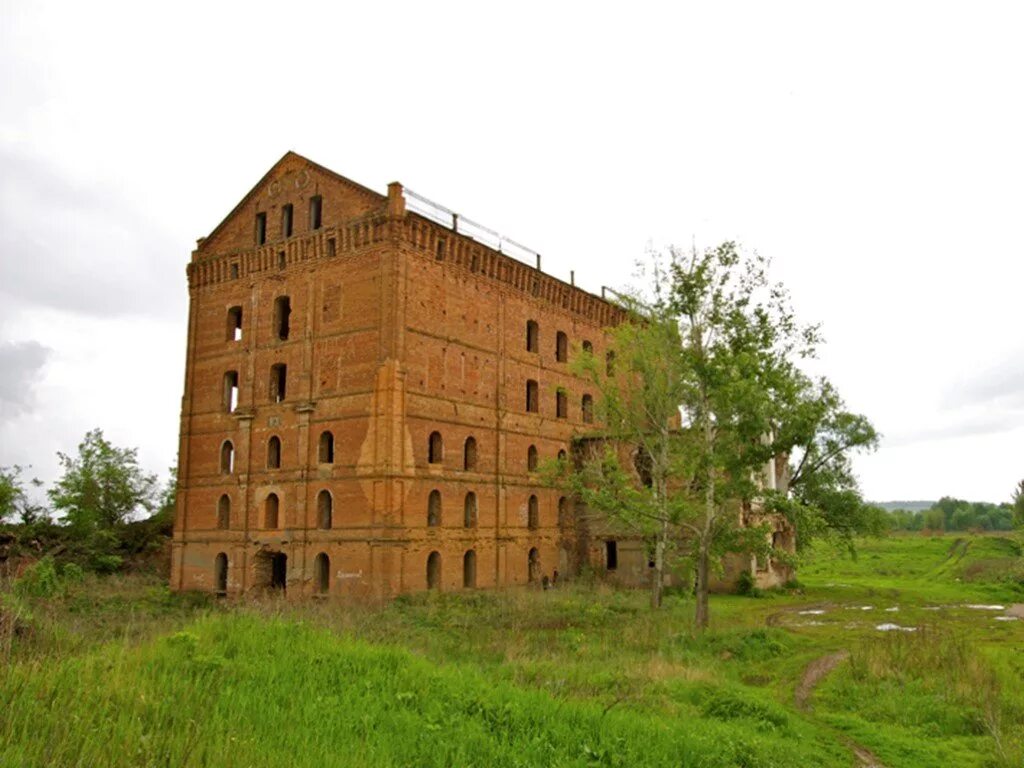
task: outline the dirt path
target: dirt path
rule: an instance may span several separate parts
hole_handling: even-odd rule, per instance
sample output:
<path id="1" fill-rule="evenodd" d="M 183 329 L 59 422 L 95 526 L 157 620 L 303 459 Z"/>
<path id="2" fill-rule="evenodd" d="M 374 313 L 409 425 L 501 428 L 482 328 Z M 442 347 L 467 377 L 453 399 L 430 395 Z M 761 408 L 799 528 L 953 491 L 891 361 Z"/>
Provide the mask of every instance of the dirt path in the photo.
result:
<path id="1" fill-rule="evenodd" d="M 809 699 L 818 683 L 837 666 L 849 657 L 849 652 L 844 650 L 815 659 L 806 668 L 795 692 L 795 702 L 798 709 L 805 711 L 810 710 Z"/>
<path id="2" fill-rule="evenodd" d="M 805 712 L 810 710 L 810 698 L 815 688 L 822 679 L 850 656 L 848 651 L 842 650 L 814 660 L 807 666 L 795 691 L 795 703 L 798 709 Z M 871 751 L 841 734 L 840 739 L 854 754 L 861 768 L 886 768 Z"/>

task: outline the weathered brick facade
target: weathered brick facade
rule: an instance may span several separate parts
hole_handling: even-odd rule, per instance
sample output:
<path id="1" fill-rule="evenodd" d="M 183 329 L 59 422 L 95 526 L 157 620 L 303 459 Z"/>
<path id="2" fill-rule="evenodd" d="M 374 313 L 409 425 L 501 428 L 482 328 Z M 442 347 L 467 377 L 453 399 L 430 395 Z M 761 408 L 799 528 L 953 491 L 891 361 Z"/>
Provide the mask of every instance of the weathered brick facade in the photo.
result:
<path id="1" fill-rule="evenodd" d="M 190 293 L 189 337 L 181 424 L 178 508 L 173 550 L 172 587 L 237 593 L 284 585 L 289 595 L 387 596 L 434 586 L 443 589 L 521 584 L 570 569 L 575 543 L 568 501 L 529 470 L 532 445 L 539 463 L 570 450 L 571 437 L 586 429 L 585 383 L 569 373 L 557 336 L 564 332 L 569 350 L 589 342 L 599 356 L 606 341 L 602 329 L 622 319 L 617 307 L 407 209 L 401 185 L 392 184 L 384 197 L 292 153 L 287 153 L 194 252 L 188 270 Z M 565 415 L 557 413 L 558 391 L 564 392 Z M 535 346 L 527 340 L 530 322 L 536 323 Z"/>

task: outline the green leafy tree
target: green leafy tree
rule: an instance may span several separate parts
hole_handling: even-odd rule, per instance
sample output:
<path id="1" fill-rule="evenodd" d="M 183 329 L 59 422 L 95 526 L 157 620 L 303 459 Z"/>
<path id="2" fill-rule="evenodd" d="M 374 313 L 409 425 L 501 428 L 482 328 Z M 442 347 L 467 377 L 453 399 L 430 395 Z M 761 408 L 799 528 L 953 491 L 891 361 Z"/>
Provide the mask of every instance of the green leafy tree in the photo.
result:
<path id="1" fill-rule="evenodd" d="M 28 494 L 25 484 L 21 477 L 24 468 L 17 465 L 10 467 L 0 467 L 0 523 L 17 520 L 21 525 L 31 525 L 47 517 L 44 508 L 32 502 Z M 42 482 L 37 479 L 28 480 L 29 486 L 40 487 Z"/>
<path id="2" fill-rule="evenodd" d="M 117 448 L 105 439 L 100 428 L 88 432 L 78 447 L 77 455 L 57 453 L 64 473 L 48 493 L 54 509 L 61 512 L 69 525 L 80 532 L 108 531 L 127 522 L 137 513 L 152 511 L 155 505 L 157 480 L 156 476 L 147 474 L 138 466 L 137 449 Z"/>
<path id="3" fill-rule="evenodd" d="M 1024 528 L 1024 480 L 1018 481 L 1018 483 L 1013 495 L 1013 501 L 1012 505 L 1013 513 L 1013 523 L 1015 527 Z"/>
<path id="4" fill-rule="evenodd" d="M 763 258 L 742 256 L 732 242 L 701 253 L 671 250 L 666 261 L 653 263 L 651 299 L 636 308 L 634 321 L 612 331 L 611 344 L 619 372 L 602 376 L 597 362 L 584 355 L 582 365 L 598 387 L 607 437 L 638 445 L 643 454 L 646 480 L 640 484 L 621 464 L 613 448 L 588 456 L 574 484 L 586 504 L 653 535 L 656 545 L 652 605 L 659 605 L 665 553 L 673 543 L 693 563 L 696 574 L 696 625 L 707 627 L 710 583 L 714 562 L 727 551 L 752 551 L 766 546 L 764 531 L 743 526 L 741 510 L 768 497 L 781 510 L 798 519 L 807 537 L 833 529 L 862 530 L 867 519 L 879 525 L 879 515 L 865 510 L 849 467 L 849 451 L 870 446 L 878 439 L 866 419 L 849 413 L 827 381 L 812 382 L 796 367 L 799 360 L 813 354 L 820 339 L 816 327 L 797 325 L 783 287 L 769 283 Z M 760 480 L 770 460 L 783 480 L 779 491 L 766 491 Z"/>

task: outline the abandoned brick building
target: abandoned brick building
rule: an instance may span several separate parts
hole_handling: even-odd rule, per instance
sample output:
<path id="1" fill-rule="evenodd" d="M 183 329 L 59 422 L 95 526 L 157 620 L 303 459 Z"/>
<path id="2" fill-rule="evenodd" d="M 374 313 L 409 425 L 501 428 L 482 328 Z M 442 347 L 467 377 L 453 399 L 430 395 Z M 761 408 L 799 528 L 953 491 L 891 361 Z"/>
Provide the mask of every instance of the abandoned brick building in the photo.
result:
<path id="1" fill-rule="evenodd" d="M 388 595 L 431 587 L 447 589 L 527 583 L 569 568 L 571 516 L 568 498 L 543 485 L 536 474 L 540 463 L 570 449 L 571 437 L 593 420 L 593 396 L 567 368 L 572 348 L 590 347 L 601 355 L 604 328 L 620 320 L 621 309 L 473 238 L 455 216 L 444 224 L 407 208 L 407 193 L 395 182 L 381 195 L 290 152 L 282 158 L 208 237 L 199 240 L 188 268 L 190 299 L 188 348 L 181 423 L 178 512 L 173 546 L 172 587 L 238 593 L 266 586 L 287 587 L 289 593 Z"/>
<path id="2" fill-rule="evenodd" d="M 537 470 L 542 462 L 570 451 L 573 437 L 594 427 L 594 394 L 567 367 L 574 348 L 604 355 L 604 329 L 624 319 L 620 307 L 540 271 L 508 254 L 516 246 L 393 183 L 385 197 L 289 151 L 195 249 L 188 267 L 190 298 L 187 354 L 179 449 L 179 490 L 172 559 L 172 587 L 235 594 L 276 586 L 294 595 L 388 596 L 409 591 L 523 584 L 569 573 L 586 560 L 635 584 L 647 579 L 643 542 L 634 542 L 619 552 L 609 533 L 588 538 L 581 548 L 570 498 L 541 482 Z"/>

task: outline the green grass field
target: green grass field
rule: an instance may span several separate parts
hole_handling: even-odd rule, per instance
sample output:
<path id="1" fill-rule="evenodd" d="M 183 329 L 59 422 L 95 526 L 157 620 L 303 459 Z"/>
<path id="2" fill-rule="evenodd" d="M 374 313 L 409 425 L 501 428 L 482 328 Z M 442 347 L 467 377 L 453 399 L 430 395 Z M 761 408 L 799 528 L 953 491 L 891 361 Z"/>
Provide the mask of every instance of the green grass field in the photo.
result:
<path id="1" fill-rule="evenodd" d="M 0 690 L 0 766 L 857 766 L 1021 766 L 1024 760 L 1024 620 L 1008 620 L 1006 608 L 1024 601 L 1024 565 L 1016 539 L 965 535 L 942 537 L 901 536 L 860 542 L 856 560 L 825 547 L 811 554 L 800 570 L 801 589 L 756 597 L 718 596 L 712 600 L 713 629 L 701 636 L 692 630 L 693 598 L 670 594 L 664 611 L 650 612 L 646 594 L 578 584 L 546 592 L 529 590 L 410 596 L 379 607 L 267 602 L 226 603 L 169 594 L 163 586 L 145 578 L 89 579 L 47 599 L 6 595 Z M 819 677 L 807 672 L 828 657 Z"/>

